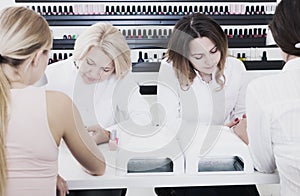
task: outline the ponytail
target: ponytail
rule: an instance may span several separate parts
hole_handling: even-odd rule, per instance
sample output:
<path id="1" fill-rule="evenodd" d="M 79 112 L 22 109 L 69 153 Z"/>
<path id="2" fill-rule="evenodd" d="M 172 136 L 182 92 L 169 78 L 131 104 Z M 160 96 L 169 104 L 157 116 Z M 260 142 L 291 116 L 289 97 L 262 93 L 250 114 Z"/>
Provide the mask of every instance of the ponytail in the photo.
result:
<path id="1" fill-rule="evenodd" d="M 9 92 L 10 86 L 8 81 L 2 69 L 2 63 L 0 63 L 0 192 L 0 196 L 4 196 L 6 187 L 7 175 L 6 153 L 5 143 L 7 125 L 8 123 L 8 106 L 10 98 Z M 1 62 L 2 57 L 0 55 L 0 62 Z"/>

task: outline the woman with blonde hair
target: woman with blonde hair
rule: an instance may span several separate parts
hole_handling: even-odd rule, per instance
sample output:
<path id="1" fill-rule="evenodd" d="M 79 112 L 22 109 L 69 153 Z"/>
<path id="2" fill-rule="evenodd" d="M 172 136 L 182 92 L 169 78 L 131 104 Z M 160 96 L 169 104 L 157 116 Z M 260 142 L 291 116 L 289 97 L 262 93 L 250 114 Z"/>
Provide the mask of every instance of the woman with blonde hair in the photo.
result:
<path id="1" fill-rule="evenodd" d="M 43 17 L 33 11 L 23 7 L 9 7 L 2 10 L 0 16 L 0 89 L 1 93 L 0 100 L 0 117 L 1 123 L 0 138 L 1 140 L 0 145 L 0 196 L 26 195 L 35 196 L 35 195 L 54 196 L 58 169 L 58 149 L 61 139 L 63 139 L 74 156 L 82 165 L 89 174 L 96 175 L 102 175 L 105 170 L 106 164 L 103 156 L 85 129 L 80 116 L 76 108 L 68 97 L 62 93 L 54 91 L 47 91 L 43 88 L 34 87 L 33 84 L 39 80 L 43 74 L 48 62 L 48 55 L 52 45 L 52 39 L 51 32 L 47 23 Z"/>
<path id="2" fill-rule="evenodd" d="M 113 97 L 116 93 L 115 88 L 117 84 L 130 78 L 131 63 L 130 50 L 125 39 L 117 28 L 108 23 L 96 23 L 85 30 L 77 39 L 74 47 L 73 56 L 65 60 L 47 66 L 46 75 L 48 82 L 46 86 L 47 89 L 62 91 L 71 97 L 75 103 L 83 117 L 83 120 L 89 131 L 93 133 L 94 140 L 99 144 L 108 141 L 110 133 L 107 128 L 115 124 L 118 120 L 116 116 L 119 112 L 120 108 L 117 104 L 113 103 Z"/>

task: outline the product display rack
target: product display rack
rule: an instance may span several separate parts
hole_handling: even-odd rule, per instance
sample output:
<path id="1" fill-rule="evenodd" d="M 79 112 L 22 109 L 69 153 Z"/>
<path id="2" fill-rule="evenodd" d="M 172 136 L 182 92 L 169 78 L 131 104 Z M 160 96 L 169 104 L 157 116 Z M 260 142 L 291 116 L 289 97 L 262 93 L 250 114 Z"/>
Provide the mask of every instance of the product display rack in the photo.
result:
<path id="1" fill-rule="evenodd" d="M 212 1 L 202 0 L 184 0 L 180 1 L 170 0 L 147 0 L 149 1 L 119 0 L 108 1 L 100 0 L 83 0 L 77 1 L 65 0 L 61 1 L 55 0 L 49 0 L 45 1 L 39 0 L 14 0 L 18 3 L 24 3 L 25 6 L 30 7 L 41 14 L 47 21 L 51 27 L 71 27 L 89 26 L 98 22 L 108 22 L 117 27 L 123 27 L 135 29 L 137 27 L 149 26 L 158 29 L 162 26 L 170 26 L 171 29 L 180 18 L 193 12 L 198 12 L 208 15 L 217 21 L 222 27 L 231 26 L 242 28 L 247 28 L 258 25 L 262 25 L 267 26 L 272 18 L 273 14 L 267 6 L 271 5 L 276 6 L 276 0 L 249 0 L 245 1 L 237 0 L 216 0 Z M 229 48 L 234 50 L 232 55 L 237 56 L 239 48 L 261 48 L 261 52 L 267 50 L 273 46 L 266 46 L 266 35 L 261 33 L 259 36 L 252 36 L 248 36 L 229 33 L 230 35 L 226 32 L 228 39 L 228 44 Z M 166 49 L 169 41 L 169 35 L 162 38 L 158 36 L 145 39 L 142 34 L 139 38 L 129 36 L 128 32 L 123 34 L 129 46 L 133 51 L 137 49 L 145 51 L 159 49 Z M 243 58 L 245 66 L 248 70 L 275 69 L 282 69 L 282 60 L 260 61 L 259 56 L 255 58 Z M 58 50 L 73 50 L 75 39 L 61 39 L 56 36 L 53 41 L 53 51 Z M 102 5 L 102 10 L 93 12 L 90 7 Z M 34 6 L 25 4 L 30 2 L 38 2 Z M 135 63 L 136 58 L 131 60 Z M 151 66 L 151 62 L 147 65 Z"/>

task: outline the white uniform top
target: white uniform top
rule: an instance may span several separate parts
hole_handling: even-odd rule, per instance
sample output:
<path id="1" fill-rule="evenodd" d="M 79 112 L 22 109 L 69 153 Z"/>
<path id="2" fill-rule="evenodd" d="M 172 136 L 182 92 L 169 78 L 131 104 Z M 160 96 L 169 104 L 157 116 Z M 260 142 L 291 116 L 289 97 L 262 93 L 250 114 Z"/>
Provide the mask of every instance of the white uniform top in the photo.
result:
<path id="1" fill-rule="evenodd" d="M 284 67 L 281 73 L 259 78 L 251 82 L 248 87 L 246 100 L 247 116 L 247 126 L 249 141 L 249 147 L 256 169 L 262 172 L 273 172 L 277 165 L 280 178 L 281 188 L 281 195 L 295 196 L 300 194 L 300 106 L 300 57 L 287 62 Z"/>
<path id="2" fill-rule="evenodd" d="M 218 91 L 216 90 L 219 86 L 215 79 L 215 72 L 213 75 L 212 80 L 208 83 L 204 82 L 198 72 L 189 90 L 186 91 L 182 90 L 179 83 L 172 65 L 165 60 L 162 61 L 160 69 L 159 77 L 158 100 L 166 110 L 166 118 L 168 122 L 177 118 L 181 118 L 187 120 L 197 120 L 203 124 L 208 124 L 223 125 L 225 121 L 229 119 L 232 120 L 237 117 L 241 117 L 245 112 L 245 93 L 246 85 L 243 79 L 245 72 L 245 67 L 241 61 L 232 57 L 227 57 L 224 73 L 226 81 L 223 89 Z"/>
<path id="3" fill-rule="evenodd" d="M 85 84 L 80 76 L 76 67 L 75 68 L 73 58 L 69 58 L 69 59 L 52 64 L 48 66 L 45 73 L 48 81 L 46 88 L 49 90 L 55 90 L 63 92 L 72 98 L 81 115 L 86 126 L 91 126 L 99 123 L 102 127 L 107 128 L 115 124 L 119 120 L 124 119 L 128 119 L 128 114 L 131 115 L 133 111 L 137 112 L 139 108 L 145 108 L 147 103 L 141 98 L 138 92 L 138 86 L 130 77 L 131 73 L 128 73 L 123 79 L 119 80 L 117 79 L 115 74 L 111 75 L 108 79 L 102 82 L 94 84 Z M 134 91 L 134 96 L 130 96 L 130 100 L 120 93 L 120 87 L 116 89 L 118 85 L 125 86 L 132 88 L 127 91 Z"/>

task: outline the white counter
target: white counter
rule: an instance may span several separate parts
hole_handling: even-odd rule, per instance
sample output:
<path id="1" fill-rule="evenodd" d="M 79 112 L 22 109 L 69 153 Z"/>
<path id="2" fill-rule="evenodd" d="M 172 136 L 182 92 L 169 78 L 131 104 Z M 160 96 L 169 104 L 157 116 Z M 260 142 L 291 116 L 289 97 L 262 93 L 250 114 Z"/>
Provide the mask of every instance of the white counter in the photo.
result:
<path id="1" fill-rule="evenodd" d="M 130 190 L 148 188 L 152 191 L 154 187 L 169 187 L 192 186 L 202 186 L 225 185 L 235 185 L 258 184 L 275 184 L 279 183 L 279 178 L 277 173 L 269 174 L 265 174 L 257 172 L 251 173 L 238 173 L 234 174 L 231 172 L 228 173 L 224 172 L 217 172 L 205 173 L 197 175 L 183 174 L 160 174 L 150 175 L 149 173 L 145 174 L 132 174 L 125 176 L 117 176 L 115 169 L 112 163 L 115 161 L 116 155 L 116 151 L 109 151 L 107 143 L 98 146 L 104 154 L 107 162 L 107 167 L 105 175 L 101 176 L 92 176 L 84 172 L 78 162 L 73 157 L 64 145 L 60 146 L 59 161 L 59 174 L 66 179 L 70 190 L 91 189 L 102 189 L 123 188 L 132 189 Z"/>

